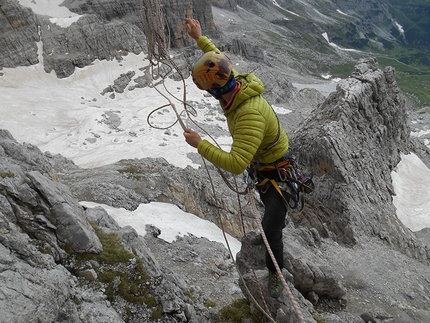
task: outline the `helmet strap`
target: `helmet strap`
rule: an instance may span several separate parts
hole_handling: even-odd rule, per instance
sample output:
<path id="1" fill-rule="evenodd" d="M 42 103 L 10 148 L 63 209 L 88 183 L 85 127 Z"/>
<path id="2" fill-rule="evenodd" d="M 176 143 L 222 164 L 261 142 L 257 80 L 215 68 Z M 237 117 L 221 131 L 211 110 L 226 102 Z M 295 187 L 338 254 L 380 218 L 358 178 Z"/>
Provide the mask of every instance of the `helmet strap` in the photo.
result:
<path id="1" fill-rule="evenodd" d="M 217 99 L 221 100 L 222 99 L 222 95 L 226 94 L 230 92 L 236 88 L 236 80 L 233 73 L 231 73 L 229 79 L 225 85 L 223 87 L 219 88 L 211 88 L 207 90 L 207 91 Z"/>

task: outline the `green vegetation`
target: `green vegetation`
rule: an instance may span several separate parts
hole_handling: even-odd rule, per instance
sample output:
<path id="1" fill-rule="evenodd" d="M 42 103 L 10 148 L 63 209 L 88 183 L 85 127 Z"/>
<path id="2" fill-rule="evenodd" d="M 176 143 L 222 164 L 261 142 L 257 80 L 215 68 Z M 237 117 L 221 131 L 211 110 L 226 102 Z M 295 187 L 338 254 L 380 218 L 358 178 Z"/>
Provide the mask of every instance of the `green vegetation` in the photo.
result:
<path id="1" fill-rule="evenodd" d="M 184 292 L 184 295 L 188 296 L 195 304 L 197 301 L 196 297 L 194 295 L 192 290 L 191 290 Z"/>
<path id="2" fill-rule="evenodd" d="M 352 72 L 353 72 L 354 68 L 357 63 L 356 61 L 352 62 L 349 62 L 345 64 L 332 67 L 330 73 L 331 75 L 332 73 L 333 77 L 345 78 L 349 77 Z"/>
<path id="3" fill-rule="evenodd" d="M 81 255 L 79 259 L 81 262 L 93 259 L 106 264 L 113 264 L 122 263 L 127 264 L 130 259 L 134 258 L 134 254 L 124 249 L 121 238 L 115 234 L 107 234 L 103 232 L 100 228 L 93 224 L 93 227 L 103 247 L 103 251 L 96 255 L 89 253 L 85 253 Z"/>
<path id="4" fill-rule="evenodd" d="M 8 171 L 6 172 L 0 171 L 0 177 L 5 178 L 10 177 L 14 177 L 14 174 Z"/>
<path id="5" fill-rule="evenodd" d="M 150 277 L 146 272 L 140 259 L 135 257 L 134 253 L 125 250 L 121 239 L 118 235 L 105 233 L 93 223 L 93 226 L 103 246 L 103 251 L 98 254 L 84 253 L 77 256 L 77 267 L 82 268 L 88 267 L 95 270 L 98 277 L 96 283 L 102 283 L 104 287 L 106 296 L 111 302 L 115 302 L 116 298 L 120 297 L 129 302 L 135 304 L 144 304 L 149 308 L 153 309 L 152 316 L 158 320 L 161 316 L 161 311 L 154 296 L 151 295 L 151 289 L 147 283 Z M 125 309 L 125 315 L 132 316 L 130 309 Z"/>
<path id="6" fill-rule="evenodd" d="M 111 302 L 115 301 L 116 297 L 120 296 L 129 302 L 137 304 L 141 304 L 145 303 L 146 305 L 150 304 L 154 307 L 154 298 L 149 295 L 145 285 L 147 278 L 142 265 L 138 264 L 135 268 L 128 269 L 124 272 L 123 270 L 105 269 L 99 273 L 99 281 L 107 284 L 105 293 Z"/>
<path id="7" fill-rule="evenodd" d="M 318 323 L 328 323 L 323 319 L 321 318 L 316 315 L 313 315 L 313 319 Z"/>
<path id="8" fill-rule="evenodd" d="M 145 177 L 144 176 L 145 174 L 152 173 L 160 173 L 161 171 L 161 166 L 156 165 L 152 166 L 145 165 L 144 169 L 141 165 L 133 164 L 135 163 L 127 161 L 123 161 L 124 165 L 121 169 L 118 170 L 119 173 L 124 174 L 124 176 L 130 179 L 140 180 Z"/>
<path id="9" fill-rule="evenodd" d="M 125 167 L 125 168 L 118 170 L 119 173 L 123 174 L 128 178 L 132 178 L 138 180 L 142 179 L 142 175 L 141 175 L 143 171 L 141 167 L 131 164 L 130 164 Z"/>
<path id="10" fill-rule="evenodd" d="M 53 251 L 51 247 L 48 244 L 45 244 L 38 246 L 38 249 L 41 253 L 46 254 L 52 255 L 53 253 Z"/>
<path id="11" fill-rule="evenodd" d="M 398 85 L 403 92 L 411 94 L 424 105 L 430 105 L 430 54 L 423 52 L 417 52 L 416 50 L 412 50 L 408 53 L 402 52 L 395 58 L 383 56 L 377 57 L 379 63 L 381 68 L 388 66 L 393 66 L 396 70 L 396 78 Z"/>
<path id="12" fill-rule="evenodd" d="M 153 311 L 151 315 L 151 319 L 154 320 L 159 320 L 161 318 L 162 314 L 162 308 L 159 306 L 157 306 Z"/>
<path id="13" fill-rule="evenodd" d="M 232 303 L 232 305 L 224 307 L 220 312 L 220 316 L 219 317 L 218 322 L 229 322 L 236 323 L 249 322 L 258 323 L 263 321 L 260 313 L 256 314 L 252 313 L 249 301 L 246 299 L 238 299 Z"/>
<path id="14" fill-rule="evenodd" d="M 217 305 L 215 301 L 209 300 L 205 302 L 204 305 L 206 308 L 211 308 L 216 306 Z"/>

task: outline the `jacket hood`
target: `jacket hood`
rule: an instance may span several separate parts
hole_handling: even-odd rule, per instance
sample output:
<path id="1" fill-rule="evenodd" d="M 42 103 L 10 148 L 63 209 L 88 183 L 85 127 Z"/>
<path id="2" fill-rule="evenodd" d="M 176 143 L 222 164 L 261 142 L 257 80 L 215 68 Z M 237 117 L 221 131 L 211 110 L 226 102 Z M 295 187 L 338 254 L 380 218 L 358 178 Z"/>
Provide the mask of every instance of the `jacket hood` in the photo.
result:
<path id="1" fill-rule="evenodd" d="M 252 97 L 260 95 L 264 92 L 264 85 L 262 81 L 258 77 L 251 73 L 240 74 L 235 76 L 236 80 L 241 83 L 241 88 L 235 97 L 233 102 L 226 112 L 225 110 L 224 112 L 226 115 L 233 111 L 241 104 L 245 101 Z"/>

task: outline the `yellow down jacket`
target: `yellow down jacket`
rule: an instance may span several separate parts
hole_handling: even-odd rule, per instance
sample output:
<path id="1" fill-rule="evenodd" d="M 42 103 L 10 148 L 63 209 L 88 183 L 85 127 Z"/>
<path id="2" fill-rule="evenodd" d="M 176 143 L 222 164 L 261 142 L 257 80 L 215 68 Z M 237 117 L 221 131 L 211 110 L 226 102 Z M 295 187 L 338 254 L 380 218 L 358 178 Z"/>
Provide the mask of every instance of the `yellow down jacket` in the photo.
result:
<path id="1" fill-rule="evenodd" d="M 236 70 L 233 70 L 236 80 L 240 82 L 241 86 L 232 103 L 227 110 L 224 109 L 225 103 L 220 100 L 220 103 L 227 121 L 228 127 L 233 139 L 230 152 L 225 151 L 206 140 L 201 140 L 197 148 L 200 155 L 215 165 L 234 174 L 239 174 L 243 172 L 251 162 L 258 161 L 257 166 L 260 170 L 265 168 L 264 164 L 272 164 L 284 156 L 288 149 L 288 138 L 273 109 L 263 97 L 264 86 L 261 80 L 252 73 L 238 74 Z M 203 52 L 216 51 L 221 52 L 207 37 L 203 36 L 198 39 L 197 43 Z M 269 149 L 275 142 L 277 143 L 273 147 Z M 277 139 L 278 135 L 279 130 L 279 139 Z"/>

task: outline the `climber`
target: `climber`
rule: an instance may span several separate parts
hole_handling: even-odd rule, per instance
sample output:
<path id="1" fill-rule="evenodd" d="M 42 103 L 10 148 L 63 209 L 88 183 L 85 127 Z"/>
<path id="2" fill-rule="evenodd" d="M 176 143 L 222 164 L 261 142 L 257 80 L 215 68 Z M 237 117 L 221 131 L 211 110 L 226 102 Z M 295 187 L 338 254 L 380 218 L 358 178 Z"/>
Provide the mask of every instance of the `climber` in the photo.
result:
<path id="1" fill-rule="evenodd" d="M 238 74 L 228 57 L 223 54 L 208 38 L 202 35 L 201 27 L 198 20 L 185 18 L 185 28 L 189 36 L 193 38 L 204 53 L 202 57 L 194 63 L 192 70 L 192 78 L 197 87 L 208 92 L 219 101 L 226 119 L 233 141 L 229 152 L 224 151 L 206 140 L 202 140 L 198 133 L 189 128 L 184 131 L 184 136 L 187 143 L 198 150 L 198 153 L 218 167 L 235 174 L 239 174 L 248 169 L 255 169 L 254 175 L 261 181 L 265 178 L 273 179 L 277 182 L 281 181 L 277 165 L 290 157 L 288 138 L 274 111 L 262 95 L 264 88 L 263 82 L 252 73 Z M 279 267 L 283 269 L 283 251 L 282 230 L 285 226 L 285 220 L 288 209 L 284 201 L 289 199 L 288 193 L 279 194 L 275 187 L 269 185 L 259 189 L 260 195 L 265 207 L 262 223 L 263 229 Z M 279 297 L 283 289 L 283 285 L 269 254 L 266 249 L 266 265 L 269 271 L 268 282 L 268 289 L 271 296 L 275 298 Z"/>

